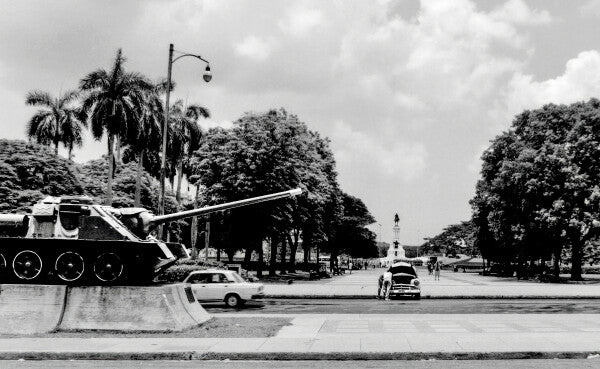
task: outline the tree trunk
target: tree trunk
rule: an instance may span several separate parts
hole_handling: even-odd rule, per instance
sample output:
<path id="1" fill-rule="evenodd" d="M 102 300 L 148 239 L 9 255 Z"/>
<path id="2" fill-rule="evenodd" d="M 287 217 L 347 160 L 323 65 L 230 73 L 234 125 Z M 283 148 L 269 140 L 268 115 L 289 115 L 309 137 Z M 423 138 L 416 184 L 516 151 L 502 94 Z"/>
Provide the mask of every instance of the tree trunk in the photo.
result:
<path id="1" fill-rule="evenodd" d="M 262 241 L 261 242 L 258 249 L 258 254 L 257 273 L 257 277 L 262 277 L 262 273 L 264 264 L 264 253 Z"/>
<path id="2" fill-rule="evenodd" d="M 287 269 L 286 268 L 286 262 L 287 242 L 286 233 L 283 233 L 281 239 L 281 254 L 280 259 L 281 264 L 280 269 L 281 273 L 286 273 Z"/>
<path id="3" fill-rule="evenodd" d="M 107 140 L 108 142 L 108 170 L 107 187 L 107 191 L 106 195 L 107 197 L 106 202 L 108 206 L 112 206 L 112 192 L 113 170 L 113 137 L 110 133 Z"/>
<path id="4" fill-rule="evenodd" d="M 72 151 L 73 151 L 73 147 L 71 144 L 68 149 L 68 160 L 72 162 L 73 160 L 72 161 L 73 156 Z"/>
<path id="5" fill-rule="evenodd" d="M 182 171 L 183 167 L 183 161 L 179 159 L 177 170 L 177 183 L 176 196 L 176 200 L 179 204 L 180 203 L 181 197 L 181 187 L 183 175 Z"/>
<path id="6" fill-rule="evenodd" d="M 554 253 L 554 257 L 553 270 L 554 277 L 558 282 L 560 275 L 560 262 L 561 254 L 562 250 L 559 248 L 557 248 Z"/>
<path id="7" fill-rule="evenodd" d="M 579 281 L 583 280 L 582 277 L 582 266 L 583 250 L 584 242 L 579 239 L 575 240 L 577 241 L 572 242 L 572 256 L 571 260 L 572 264 L 571 269 L 571 280 L 575 281 Z"/>
<path id="8" fill-rule="evenodd" d="M 290 251 L 289 264 L 288 268 L 290 272 L 295 272 L 295 263 L 296 255 L 298 244 L 299 232 L 296 230 L 293 231 L 294 237 L 293 241 L 291 237 L 288 233 L 288 242 L 290 245 Z"/>
<path id="9" fill-rule="evenodd" d="M 198 255 L 198 250 L 196 246 L 197 241 L 198 217 L 196 216 L 191 219 L 191 235 L 192 255 L 192 260 L 196 260 Z M 200 190 L 199 183 L 196 187 L 196 194 L 193 206 L 194 210 L 198 208 L 199 196 Z M 208 249 L 205 250 L 205 255 L 209 254 L 208 253 Z M 207 256 L 205 260 L 207 262 Z"/>
<path id="10" fill-rule="evenodd" d="M 57 141 L 55 141 L 55 149 L 54 151 L 55 155 L 58 155 L 58 150 L 59 142 Z"/>
<path id="11" fill-rule="evenodd" d="M 244 258 L 244 264 L 246 269 L 249 270 L 250 268 L 248 267 L 250 264 L 252 254 L 254 247 L 254 243 L 250 243 L 250 246 L 247 247 L 245 251 Z"/>
<path id="12" fill-rule="evenodd" d="M 143 163 L 143 159 L 145 151 L 145 149 L 142 149 L 139 155 L 137 167 L 136 185 L 135 189 L 134 206 L 136 207 L 140 207 L 141 201 L 141 185 L 142 177 Z"/>
<path id="13" fill-rule="evenodd" d="M 270 246 L 270 250 L 271 256 L 270 254 L 269 269 L 269 276 L 275 276 L 276 274 L 277 249 L 277 248 L 279 241 L 278 237 L 271 237 Z"/>
<path id="14" fill-rule="evenodd" d="M 335 249 L 334 248 L 331 252 L 330 261 L 330 270 L 334 270 L 336 268 L 335 264 L 335 260 L 337 260 L 337 253 Z M 317 261 L 317 265 L 319 265 L 318 259 Z"/>
<path id="15" fill-rule="evenodd" d="M 310 248 L 306 247 L 303 247 L 304 253 L 304 263 L 306 266 L 309 262 L 310 256 Z"/>
<path id="16" fill-rule="evenodd" d="M 120 135 L 116 135 L 116 146 L 115 150 L 116 152 L 115 161 L 117 164 L 121 163 L 121 139 Z"/>

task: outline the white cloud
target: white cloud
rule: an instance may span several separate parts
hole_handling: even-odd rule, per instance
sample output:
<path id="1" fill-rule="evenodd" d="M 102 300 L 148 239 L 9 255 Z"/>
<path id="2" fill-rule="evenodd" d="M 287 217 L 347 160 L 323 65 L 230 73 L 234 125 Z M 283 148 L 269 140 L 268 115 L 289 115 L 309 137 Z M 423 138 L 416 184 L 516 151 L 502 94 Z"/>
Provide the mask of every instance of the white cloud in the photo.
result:
<path id="1" fill-rule="evenodd" d="M 588 1 L 581 5 L 579 9 L 579 10 L 582 15 L 593 16 L 600 16 L 600 0 L 588 0 Z"/>
<path id="2" fill-rule="evenodd" d="M 240 55 L 247 57 L 251 59 L 259 61 L 263 61 L 267 59 L 271 52 L 271 48 L 270 44 L 266 41 L 261 39 L 256 36 L 250 35 L 252 36 L 247 36 L 244 40 L 234 46 L 235 51 Z"/>
<path id="3" fill-rule="evenodd" d="M 426 168 L 428 155 L 425 146 L 419 143 L 401 142 L 393 142 L 391 147 L 377 140 L 371 135 L 354 130 L 346 124 L 340 121 L 335 123 L 332 139 L 335 150 L 335 156 L 340 166 L 360 170 L 359 168 L 367 169 L 373 169 L 387 177 L 406 182 L 410 182 L 420 177 Z"/>
<path id="4" fill-rule="evenodd" d="M 208 130 L 212 128 L 223 128 L 228 129 L 233 127 L 233 122 L 230 120 L 216 121 L 212 119 L 204 119 L 199 121 L 199 125 L 205 130 Z"/>
<path id="5" fill-rule="evenodd" d="M 496 9 L 490 14 L 492 18 L 502 21 L 518 24 L 527 25 L 531 25 L 546 24 L 551 22 L 554 20 L 548 11 L 544 10 L 540 11 L 530 9 L 528 5 L 522 0 L 510 0 L 505 3 Z"/>
<path id="6" fill-rule="evenodd" d="M 506 100 L 506 116 L 510 118 L 525 109 L 533 109 L 549 103 L 565 104 L 600 96 L 600 53 L 595 50 L 581 52 L 576 58 L 567 61 L 564 73 L 558 77 L 542 81 L 535 81 L 532 75 L 516 73 L 509 84 L 509 90 Z"/>
<path id="7" fill-rule="evenodd" d="M 287 16 L 284 21 L 279 22 L 279 26 L 283 31 L 296 37 L 304 36 L 310 32 L 323 22 L 323 15 L 321 11 L 313 9 L 293 7 L 289 11 Z"/>
<path id="8" fill-rule="evenodd" d="M 401 91 L 397 91 L 394 96 L 394 101 L 400 106 L 407 109 L 424 109 L 426 106 L 426 104 L 416 96 L 405 93 Z"/>

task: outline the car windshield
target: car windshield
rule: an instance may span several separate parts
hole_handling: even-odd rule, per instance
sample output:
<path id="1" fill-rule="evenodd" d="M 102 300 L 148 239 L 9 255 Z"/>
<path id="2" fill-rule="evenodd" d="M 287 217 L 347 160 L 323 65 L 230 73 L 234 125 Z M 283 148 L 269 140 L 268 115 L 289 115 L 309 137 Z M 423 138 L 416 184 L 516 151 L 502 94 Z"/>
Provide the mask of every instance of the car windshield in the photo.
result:
<path id="1" fill-rule="evenodd" d="M 240 275 L 235 272 L 233 272 L 230 274 L 230 278 L 233 278 L 234 281 L 238 283 L 242 283 L 246 281 L 240 276 Z"/>
<path id="2" fill-rule="evenodd" d="M 396 274 L 401 273 L 408 274 L 416 276 L 417 275 L 413 267 L 411 266 L 406 266 L 400 265 L 402 266 L 394 266 L 390 267 L 390 271 L 392 274 Z"/>

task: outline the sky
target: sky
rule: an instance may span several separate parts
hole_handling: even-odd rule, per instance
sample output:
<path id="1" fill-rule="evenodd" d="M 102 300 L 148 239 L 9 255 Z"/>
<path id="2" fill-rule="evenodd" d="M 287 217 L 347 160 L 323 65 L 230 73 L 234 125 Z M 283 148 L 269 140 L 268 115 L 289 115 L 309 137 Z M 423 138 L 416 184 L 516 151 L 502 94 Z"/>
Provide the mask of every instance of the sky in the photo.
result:
<path id="1" fill-rule="evenodd" d="M 331 140 L 342 190 L 363 200 L 377 221 L 371 228 L 382 241 L 391 242 L 394 213 L 400 214 L 400 243 L 414 245 L 442 231 L 448 225 L 471 219 L 470 203 L 479 174 L 481 155 L 494 137 L 509 127 L 515 114 L 550 103 L 570 103 L 600 96 L 600 0 L 510 0 L 506 1 L 434 0 L 293 0 L 235 0 L 54 1 L 0 0 L 0 138 L 25 139 L 25 125 L 37 108 L 24 105 L 25 95 L 32 90 L 43 90 L 55 95 L 77 87 L 82 76 L 98 68 L 109 68 L 119 47 L 127 59 L 126 68 L 157 80 L 166 76 L 169 43 L 173 43 L 177 51 L 199 54 L 210 62 L 213 78 L 207 85 L 202 79 L 204 65 L 189 57 L 175 62 L 172 75 L 178 86 L 170 96 L 208 107 L 213 117 L 201 123 L 204 128 L 228 126 L 246 112 L 282 107 Z M 80 162 L 101 157 L 107 144 L 87 137 L 83 148 L 75 151 L 75 160 Z"/>

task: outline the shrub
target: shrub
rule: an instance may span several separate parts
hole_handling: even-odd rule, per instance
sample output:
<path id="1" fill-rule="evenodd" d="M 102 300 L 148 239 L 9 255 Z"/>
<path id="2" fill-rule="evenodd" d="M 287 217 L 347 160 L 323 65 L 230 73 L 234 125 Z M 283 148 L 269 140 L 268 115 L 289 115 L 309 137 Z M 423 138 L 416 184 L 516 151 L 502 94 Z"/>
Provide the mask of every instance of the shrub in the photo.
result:
<path id="1" fill-rule="evenodd" d="M 196 261 L 189 259 L 182 259 L 179 260 L 156 278 L 157 282 L 164 283 L 178 283 L 183 281 L 191 271 L 219 268 L 224 264 L 220 263 L 211 262 L 205 263 L 202 261 Z"/>

